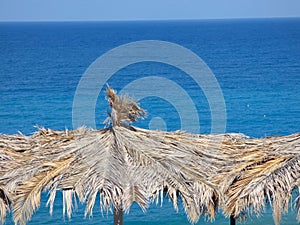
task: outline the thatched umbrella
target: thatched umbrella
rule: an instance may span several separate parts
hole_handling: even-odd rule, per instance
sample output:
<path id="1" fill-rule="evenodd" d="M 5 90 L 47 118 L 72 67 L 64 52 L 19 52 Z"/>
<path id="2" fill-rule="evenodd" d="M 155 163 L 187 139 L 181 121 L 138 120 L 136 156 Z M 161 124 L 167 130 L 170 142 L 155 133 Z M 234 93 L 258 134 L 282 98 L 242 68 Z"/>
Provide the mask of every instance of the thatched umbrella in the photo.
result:
<path id="1" fill-rule="evenodd" d="M 280 223 L 282 213 L 288 210 L 289 202 L 292 198 L 292 191 L 300 185 L 300 133 L 287 136 L 270 137 L 257 139 L 239 139 L 233 145 L 226 158 L 227 166 L 222 168 L 222 173 L 219 177 L 219 188 L 222 193 L 223 203 L 223 208 L 226 215 L 231 215 L 236 218 L 244 215 L 245 212 L 258 215 L 266 208 L 266 202 L 269 202 L 273 210 L 274 221 L 276 225 Z M 300 209 L 298 209 L 298 221 L 300 218 Z M 297 207 L 299 208 L 299 202 L 296 202 Z"/>
<path id="2" fill-rule="evenodd" d="M 31 136 L 25 136 L 21 134 L 9 136 L 1 136 L 0 141 L 1 166 L 0 179 L 0 212 L 3 219 L 7 210 L 12 209 L 15 224 L 26 224 L 40 204 L 41 192 L 45 190 L 49 190 L 49 198 L 48 202 L 51 214 L 57 189 L 63 192 L 63 211 L 69 218 L 72 213 L 72 200 L 77 198 L 86 205 L 85 215 L 92 214 L 93 208 L 97 195 L 100 195 L 100 207 L 103 211 L 114 207 L 116 213 L 122 216 L 122 212 L 128 210 L 133 202 L 138 203 L 142 209 L 146 209 L 149 203 L 159 199 L 165 191 L 173 203 L 176 210 L 179 196 L 182 200 L 183 205 L 190 221 L 195 223 L 201 214 L 213 218 L 219 203 L 219 194 L 214 185 L 210 180 L 217 175 L 216 172 L 222 162 L 222 156 L 219 157 L 217 153 L 219 143 L 210 135 L 195 135 L 179 131 L 173 132 L 151 131 L 134 127 L 130 124 L 146 113 L 138 104 L 126 97 L 118 97 L 113 89 L 107 88 L 108 101 L 111 108 L 109 115 L 108 127 L 100 130 L 82 128 L 72 131 L 57 131 L 41 128 Z M 122 219 L 116 218 L 115 223 L 122 223 Z M 233 137 L 224 135 L 225 140 Z M 207 148 L 208 144 L 215 147 Z"/>

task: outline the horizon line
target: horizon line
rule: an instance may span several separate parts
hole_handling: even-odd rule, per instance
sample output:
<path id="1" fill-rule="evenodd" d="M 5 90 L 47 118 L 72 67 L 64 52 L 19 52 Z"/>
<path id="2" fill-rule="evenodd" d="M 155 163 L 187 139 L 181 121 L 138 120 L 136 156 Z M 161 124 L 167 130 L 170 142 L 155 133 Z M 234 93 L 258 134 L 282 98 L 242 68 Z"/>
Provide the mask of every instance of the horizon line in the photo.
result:
<path id="1" fill-rule="evenodd" d="M 241 20 L 270 19 L 300 19 L 300 16 L 276 16 L 272 17 L 227 17 L 221 18 L 223 17 L 217 18 L 179 18 L 159 19 L 112 19 L 92 20 L 93 19 L 82 20 L 78 19 L 78 20 L 30 20 L 0 20 L 0 23 L 12 23 L 17 22 L 15 23 L 38 22 L 36 23 L 43 22 L 153 22 L 151 21 L 156 22 L 163 21 L 161 22 L 168 21 L 204 21 L 211 20 L 209 21 L 218 20 Z"/>

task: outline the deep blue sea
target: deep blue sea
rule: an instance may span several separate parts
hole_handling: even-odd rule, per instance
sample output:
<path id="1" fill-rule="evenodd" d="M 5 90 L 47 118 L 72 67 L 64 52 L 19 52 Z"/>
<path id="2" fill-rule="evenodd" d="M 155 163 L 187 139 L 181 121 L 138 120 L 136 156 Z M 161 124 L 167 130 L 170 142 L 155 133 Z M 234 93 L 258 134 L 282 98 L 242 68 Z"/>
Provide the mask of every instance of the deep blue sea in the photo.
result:
<path id="1" fill-rule="evenodd" d="M 185 57 L 179 50 L 165 57 L 167 46 L 163 45 L 153 49 L 163 61 L 139 60 L 148 55 L 147 51 L 135 56 L 137 62 L 119 69 L 109 76 L 106 83 L 120 91 L 125 87 L 132 87 L 136 91 L 147 91 L 140 100 L 141 106 L 147 110 L 148 116 L 136 125 L 145 128 L 171 130 L 185 129 L 190 132 L 211 133 L 215 124 L 224 125 L 224 132 L 240 132 L 252 137 L 262 137 L 272 135 L 287 135 L 300 131 L 300 19 L 255 19 L 180 21 L 116 22 L 4 23 L 0 23 L 0 133 L 13 134 L 19 131 L 28 135 L 36 130 L 35 125 L 61 130 L 66 128 L 74 129 L 74 96 L 79 93 L 78 84 L 93 62 L 115 48 L 137 41 L 156 40 L 174 44 L 192 52 L 203 60 L 210 69 L 219 88 L 211 87 L 209 82 L 199 75 L 198 79 L 205 81 L 200 85 L 180 67 L 164 62 L 169 58 L 184 64 L 189 64 L 189 68 L 197 68 L 189 57 Z M 176 213 L 166 198 L 162 206 L 151 205 L 145 213 L 134 204 L 129 214 L 125 216 L 125 224 L 136 225 L 185 225 L 189 223 L 182 208 Z M 111 213 L 101 215 L 97 204 L 94 210 L 94 217 L 84 219 L 84 209 L 78 202 L 78 209 L 70 221 L 63 218 L 61 195 L 57 197 L 53 216 L 49 217 L 45 194 L 40 208 L 29 223 L 30 225 L 43 224 L 113 224 Z M 95 113 L 95 118 L 91 118 L 98 128 L 102 128 L 106 115 L 105 85 L 95 87 L 100 93 L 90 111 Z M 129 56 L 130 50 L 121 53 L 103 64 L 97 65 L 108 71 Z M 246 224 L 273 224 L 270 208 L 260 218 L 250 217 Z M 90 86 L 84 86 L 85 95 L 97 82 L 97 76 L 105 76 L 96 70 L 91 73 Z M 282 224 L 296 224 L 296 213 L 291 210 L 283 217 Z M 229 224 L 229 220 L 219 213 L 212 224 Z M 214 104 L 222 105 L 222 100 L 225 104 L 225 110 L 214 111 Z M 211 224 L 201 218 L 197 224 Z M 88 114 L 84 108 L 80 111 L 83 117 Z M 6 224 L 12 224 L 9 215 Z M 213 93 L 209 99 L 207 91 Z M 137 47 L 136 53 L 141 49 Z"/>

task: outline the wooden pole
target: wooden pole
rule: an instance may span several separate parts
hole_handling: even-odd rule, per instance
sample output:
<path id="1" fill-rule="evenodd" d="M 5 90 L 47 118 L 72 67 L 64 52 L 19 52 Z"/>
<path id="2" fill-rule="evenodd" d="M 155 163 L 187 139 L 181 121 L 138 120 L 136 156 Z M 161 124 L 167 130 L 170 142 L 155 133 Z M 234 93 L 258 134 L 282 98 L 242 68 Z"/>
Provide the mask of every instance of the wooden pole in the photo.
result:
<path id="1" fill-rule="evenodd" d="M 230 218 L 230 225 L 236 225 L 236 221 L 233 215 L 231 215 Z"/>
<path id="2" fill-rule="evenodd" d="M 115 207 L 114 210 L 114 225 L 124 225 L 123 218 L 123 210 L 121 210 Z"/>

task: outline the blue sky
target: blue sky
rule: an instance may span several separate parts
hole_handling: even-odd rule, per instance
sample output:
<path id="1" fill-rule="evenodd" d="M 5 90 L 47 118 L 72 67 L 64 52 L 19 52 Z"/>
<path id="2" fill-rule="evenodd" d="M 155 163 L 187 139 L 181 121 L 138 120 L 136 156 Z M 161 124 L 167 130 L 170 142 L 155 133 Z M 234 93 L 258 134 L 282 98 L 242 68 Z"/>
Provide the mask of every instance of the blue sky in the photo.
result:
<path id="1" fill-rule="evenodd" d="M 0 0 L 0 21 L 64 21 L 125 20 L 144 20 L 177 19 L 209 19 L 232 18 L 253 18 L 286 17 L 300 17 L 300 0 L 146 0 L 67 0 Z"/>

